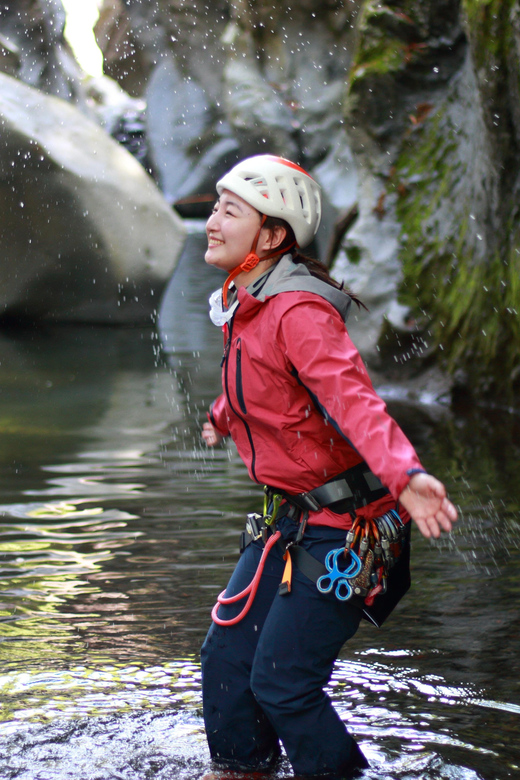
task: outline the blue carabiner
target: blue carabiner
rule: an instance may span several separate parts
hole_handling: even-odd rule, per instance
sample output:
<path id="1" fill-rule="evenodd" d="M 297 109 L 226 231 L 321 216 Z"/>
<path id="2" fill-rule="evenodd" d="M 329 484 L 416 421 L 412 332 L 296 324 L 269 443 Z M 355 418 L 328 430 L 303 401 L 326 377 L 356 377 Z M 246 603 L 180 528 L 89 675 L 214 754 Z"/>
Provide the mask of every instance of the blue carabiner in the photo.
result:
<path id="1" fill-rule="evenodd" d="M 348 599 L 352 596 L 353 590 L 348 580 L 355 578 L 360 572 L 362 568 L 361 560 L 355 552 L 349 550 L 351 561 L 349 567 L 343 570 L 339 570 L 338 561 L 339 556 L 344 554 L 345 548 L 331 550 L 326 556 L 325 563 L 327 569 L 329 573 L 319 577 L 317 581 L 317 587 L 320 592 L 325 593 L 329 593 L 336 584 L 335 594 L 338 599 L 343 601 Z"/>

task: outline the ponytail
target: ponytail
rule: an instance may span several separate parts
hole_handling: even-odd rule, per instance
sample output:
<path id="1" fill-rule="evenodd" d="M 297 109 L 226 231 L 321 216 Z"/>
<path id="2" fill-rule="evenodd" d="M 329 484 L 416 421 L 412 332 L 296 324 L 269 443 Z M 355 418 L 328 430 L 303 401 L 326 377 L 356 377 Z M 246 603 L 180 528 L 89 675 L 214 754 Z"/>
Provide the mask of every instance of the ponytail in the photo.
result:
<path id="1" fill-rule="evenodd" d="M 327 268 L 323 263 L 318 260 L 302 254 L 297 247 L 295 249 L 296 240 L 292 229 L 287 222 L 280 218 L 268 216 L 263 225 L 266 229 L 273 231 L 275 227 L 281 226 L 285 229 L 286 234 L 283 240 L 277 249 L 280 256 L 292 250 L 292 259 L 295 264 L 301 264 L 305 266 L 311 275 L 330 285 L 331 286 L 348 294 L 358 307 L 362 307 L 366 310 L 369 310 L 358 297 L 345 287 L 343 282 L 340 283 L 331 277 Z"/>

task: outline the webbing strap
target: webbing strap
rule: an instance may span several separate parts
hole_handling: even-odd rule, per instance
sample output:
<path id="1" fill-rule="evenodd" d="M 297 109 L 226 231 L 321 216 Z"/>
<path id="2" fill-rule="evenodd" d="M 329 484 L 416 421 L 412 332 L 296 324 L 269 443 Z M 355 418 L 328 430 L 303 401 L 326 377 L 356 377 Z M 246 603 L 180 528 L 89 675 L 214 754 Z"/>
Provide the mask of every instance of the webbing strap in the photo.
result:
<path id="1" fill-rule="evenodd" d="M 284 494 L 288 501 L 308 510 L 315 511 L 330 506 L 336 512 L 340 513 L 353 512 L 357 509 L 383 497 L 390 492 L 373 473 L 364 461 L 357 465 L 338 475 L 328 482 L 305 493 L 301 493 L 296 495 Z"/>
<path id="2" fill-rule="evenodd" d="M 300 545 L 294 545 L 287 549 L 290 553 L 293 563 L 307 578 L 316 583 L 321 576 L 325 575 L 328 571 L 325 565 L 315 558 Z"/>
<path id="3" fill-rule="evenodd" d="M 286 549 L 283 557 L 286 563 L 284 569 L 281 582 L 279 586 L 279 591 L 280 595 L 284 595 L 291 592 L 292 580 L 292 576 L 293 562 L 291 554 L 291 549 L 290 547 Z"/>

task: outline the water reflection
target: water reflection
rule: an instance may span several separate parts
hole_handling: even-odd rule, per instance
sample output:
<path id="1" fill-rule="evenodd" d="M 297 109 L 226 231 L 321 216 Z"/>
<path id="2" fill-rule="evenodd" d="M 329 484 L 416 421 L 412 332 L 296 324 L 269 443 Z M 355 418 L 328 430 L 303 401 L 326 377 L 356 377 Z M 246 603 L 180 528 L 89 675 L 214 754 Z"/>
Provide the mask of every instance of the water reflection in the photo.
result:
<path id="1" fill-rule="evenodd" d="M 1 777 L 39 780 L 114 778 L 195 778 L 209 767 L 201 720 L 198 650 L 208 625 L 210 609 L 236 561 L 238 535 L 245 513 L 259 507 L 260 492 L 250 482 L 231 444 L 207 453 L 198 440 L 206 406 L 218 391 L 221 333 L 207 320 L 207 297 L 222 279 L 203 265 L 203 238 L 193 234 L 160 309 L 160 341 L 153 331 L 66 327 L 0 336 L 0 488 L 0 573 L 3 600 L 0 609 Z M 448 778 L 498 780 L 516 775 L 520 761 L 516 738 L 520 701 L 519 621 L 520 555 L 519 417 L 495 410 L 459 409 L 455 413 L 425 397 L 412 400 L 406 387 L 383 387 L 395 415 L 417 445 L 426 464 L 447 483 L 464 516 L 453 537 L 436 544 L 414 536 L 413 589 L 391 621 L 379 632 L 365 625 L 345 649 L 330 684 L 330 693 L 373 763 L 366 779 Z M 276 775 L 285 778 L 290 772 L 284 763 Z"/>

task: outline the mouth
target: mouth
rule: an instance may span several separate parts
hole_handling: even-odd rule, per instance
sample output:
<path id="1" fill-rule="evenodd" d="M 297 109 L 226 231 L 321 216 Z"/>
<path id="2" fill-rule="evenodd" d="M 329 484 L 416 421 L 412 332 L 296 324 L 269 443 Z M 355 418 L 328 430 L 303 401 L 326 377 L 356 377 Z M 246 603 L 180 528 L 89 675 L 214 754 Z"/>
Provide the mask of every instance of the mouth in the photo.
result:
<path id="1" fill-rule="evenodd" d="M 208 240 L 208 248 L 211 248 L 220 246 L 224 244 L 224 241 L 213 237 L 209 237 Z"/>

